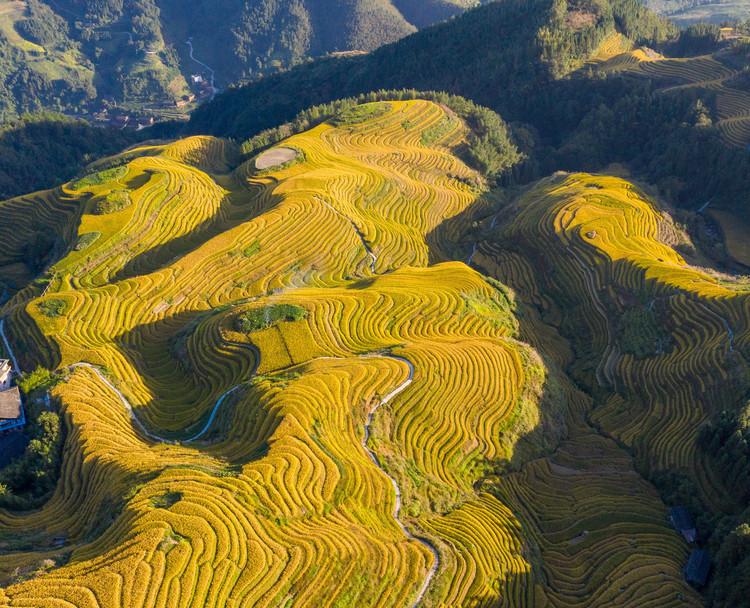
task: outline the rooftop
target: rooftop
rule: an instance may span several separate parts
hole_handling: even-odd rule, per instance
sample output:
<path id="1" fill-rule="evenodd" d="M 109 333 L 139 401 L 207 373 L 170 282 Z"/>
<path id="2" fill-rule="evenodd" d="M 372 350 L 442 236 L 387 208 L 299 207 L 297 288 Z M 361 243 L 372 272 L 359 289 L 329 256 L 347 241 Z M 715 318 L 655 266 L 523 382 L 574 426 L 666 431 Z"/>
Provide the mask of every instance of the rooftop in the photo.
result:
<path id="1" fill-rule="evenodd" d="M 13 387 L 5 391 L 0 392 L 0 420 L 15 420 L 21 417 L 22 413 L 20 393 L 18 387 Z"/>
<path id="2" fill-rule="evenodd" d="M 700 549 L 694 549 L 691 553 L 687 564 L 684 571 L 686 580 L 691 583 L 702 586 L 706 583 L 710 569 L 711 564 L 710 555 L 706 550 Z"/>

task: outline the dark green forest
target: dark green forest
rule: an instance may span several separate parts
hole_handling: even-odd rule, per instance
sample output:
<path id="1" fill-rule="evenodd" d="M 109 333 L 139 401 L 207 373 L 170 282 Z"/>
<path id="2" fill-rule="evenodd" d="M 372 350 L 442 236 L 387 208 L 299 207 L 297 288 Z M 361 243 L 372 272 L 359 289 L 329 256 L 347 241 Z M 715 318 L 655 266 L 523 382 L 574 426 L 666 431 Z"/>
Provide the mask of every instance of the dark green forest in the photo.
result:
<path id="1" fill-rule="evenodd" d="M 134 141 L 133 135 L 118 130 L 93 127 L 83 121 L 52 114 L 42 114 L 20 118 L 0 129 L 0 200 L 53 186 L 69 180 L 86 164 L 97 158 L 118 152 Z"/>

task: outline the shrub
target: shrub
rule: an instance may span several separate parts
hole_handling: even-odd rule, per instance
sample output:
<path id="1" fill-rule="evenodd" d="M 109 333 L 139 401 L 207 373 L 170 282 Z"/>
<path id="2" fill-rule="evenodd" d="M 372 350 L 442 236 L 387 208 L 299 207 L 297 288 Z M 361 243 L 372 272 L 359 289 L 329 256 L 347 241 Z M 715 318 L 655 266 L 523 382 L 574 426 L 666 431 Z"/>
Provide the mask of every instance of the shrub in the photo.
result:
<path id="1" fill-rule="evenodd" d="M 49 390 L 60 380 L 49 370 L 40 366 L 32 372 L 23 374 L 22 378 L 18 382 L 19 387 L 24 394 L 28 395 L 37 390 Z"/>
<path id="2" fill-rule="evenodd" d="M 52 318 L 58 317 L 64 315 L 67 309 L 67 305 L 64 300 L 56 298 L 52 298 L 50 299 L 44 300 L 38 303 L 37 306 L 41 313 L 46 316 Z"/>
<path id="3" fill-rule="evenodd" d="M 299 305 L 279 304 L 251 310 L 240 315 L 237 320 L 237 327 L 239 331 L 246 333 L 256 331 L 270 327 L 280 322 L 291 322 L 301 320 L 307 318 L 307 311 Z"/>
<path id="4" fill-rule="evenodd" d="M 92 208 L 92 213 L 96 215 L 103 215 L 118 212 L 130 206 L 132 202 L 129 190 L 113 190 L 105 196 L 96 199 Z"/>

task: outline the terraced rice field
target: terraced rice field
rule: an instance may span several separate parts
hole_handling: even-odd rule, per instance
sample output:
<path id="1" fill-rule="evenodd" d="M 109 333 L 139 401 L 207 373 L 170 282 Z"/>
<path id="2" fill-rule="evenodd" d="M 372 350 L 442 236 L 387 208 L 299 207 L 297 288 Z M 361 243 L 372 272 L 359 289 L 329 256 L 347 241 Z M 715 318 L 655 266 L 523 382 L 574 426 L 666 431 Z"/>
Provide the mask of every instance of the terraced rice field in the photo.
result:
<path id="1" fill-rule="evenodd" d="M 634 451 L 638 468 L 643 471 L 679 470 L 694 477 L 706 503 L 720 509 L 727 499 L 725 489 L 707 472 L 694 444 L 699 428 L 708 415 L 734 400 L 741 384 L 747 353 L 749 300 L 746 286 L 689 266 L 675 250 L 660 241 L 668 225 L 659 211 L 633 186 L 617 178 L 579 174 L 548 179 L 518 200 L 518 215 L 503 229 L 504 242 L 519 253 L 510 254 L 489 241 L 480 245 L 476 264 L 521 291 L 546 319 L 560 326 L 575 320 L 579 332 L 578 354 L 573 364 L 577 377 L 610 393 L 601 398 L 590 419 L 606 433 Z M 663 338 L 642 345 L 647 355 L 637 356 L 627 345 L 623 319 L 628 311 L 652 314 Z M 565 303 L 566 311 L 558 310 L 552 298 L 539 299 L 538 293 L 558 293 L 557 300 Z M 536 272 L 523 259 L 533 260 L 545 273 Z"/>
<path id="2" fill-rule="evenodd" d="M 649 50 L 638 49 L 617 54 L 604 53 L 588 64 L 592 68 L 607 73 L 625 73 L 636 76 L 649 78 L 665 94 L 677 94 L 682 91 L 694 90 L 704 92 L 712 98 L 716 117 L 715 126 L 728 144 L 739 147 L 747 147 L 750 143 L 750 91 L 746 85 L 739 82 L 741 71 L 732 66 L 731 51 L 721 51 L 713 55 L 709 55 L 685 58 L 665 58 Z"/>
<path id="3" fill-rule="evenodd" d="M 563 183 L 545 182 L 526 196 L 511 227 L 502 220 L 503 239 L 479 242 L 473 263 L 514 287 L 521 296 L 447 256 L 473 209 L 483 208 L 481 178 L 453 154 L 467 132 L 459 120 L 432 146 L 423 145 L 422 133 L 446 120 L 446 111 L 432 102 L 388 102 L 384 112 L 357 125 L 322 124 L 279 145 L 302 153 L 298 162 L 258 169 L 254 158 L 237 165 L 238 151 L 231 143 L 202 137 L 128 151 L 114 168 L 53 191 L 0 204 L 0 215 L 17 223 L 0 255 L 0 274 L 21 283 L 34 273 L 22 263 L 24 235 L 44 224 L 61 245 L 48 290 L 26 287 L 3 307 L 4 326 L 22 366 L 68 369 L 69 379 L 54 389 L 68 426 L 60 484 L 51 500 L 38 512 L 0 512 L 0 607 L 313 606 L 698 606 L 699 598 L 683 581 L 680 569 L 688 549 L 665 521 L 666 508 L 621 446 L 586 423 L 590 411 L 609 433 L 636 448 L 639 461 L 693 466 L 689 441 L 705 413 L 687 400 L 695 396 L 684 377 L 713 372 L 727 354 L 725 320 L 732 324 L 738 351 L 746 342 L 744 298 L 686 266 L 673 250 L 657 244 L 658 214 L 632 187 L 613 179 L 605 183 L 606 193 L 586 187 L 601 178 L 576 176 Z M 601 335 L 594 354 L 610 351 L 598 375 L 606 385 L 637 381 L 660 397 L 621 421 L 619 400 L 598 408 L 565 376 L 574 353 L 553 322 L 561 313 L 537 285 L 535 246 L 559 253 L 559 270 Z M 681 327 L 671 369 L 622 357 L 609 342 L 603 290 L 611 284 L 647 289 L 693 323 Z M 63 315 L 46 317 L 40 303 L 62 301 Z M 664 422 L 642 433 L 651 415 Z M 58 560 L 41 575 L 37 572 L 44 560 Z M 655 372 L 664 373 L 669 385 L 657 386 Z M 684 389 L 677 402 L 668 386 Z M 718 388 L 705 379 L 705 394 Z"/>

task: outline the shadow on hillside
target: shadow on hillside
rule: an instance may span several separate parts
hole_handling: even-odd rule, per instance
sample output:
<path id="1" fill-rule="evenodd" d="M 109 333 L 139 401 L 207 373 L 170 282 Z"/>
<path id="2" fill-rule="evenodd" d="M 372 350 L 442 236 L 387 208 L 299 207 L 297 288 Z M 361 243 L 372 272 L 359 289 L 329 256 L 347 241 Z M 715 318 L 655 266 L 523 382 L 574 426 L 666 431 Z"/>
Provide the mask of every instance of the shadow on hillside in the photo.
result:
<path id="1" fill-rule="evenodd" d="M 57 369 L 61 363 L 61 352 L 56 342 L 47 338 L 40 329 L 36 322 L 27 311 L 25 307 L 20 306 L 14 309 L 5 326 L 5 330 L 21 369 L 29 372 L 40 366 L 52 370 Z"/>
<path id="2" fill-rule="evenodd" d="M 475 244 L 486 239 L 502 221 L 503 216 L 512 211 L 501 190 L 497 190 L 480 197 L 470 206 L 460 214 L 444 221 L 425 237 L 429 248 L 429 259 L 431 265 L 451 261 L 467 262 Z M 568 432 L 564 416 L 565 400 L 559 389 L 559 384 L 553 377 L 565 373 L 540 352 L 536 351 L 541 358 L 545 373 L 543 386 L 537 388 L 535 399 L 539 406 L 540 421 L 531 429 L 518 435 L 512 450 L 512 459 L 492 463 L 498 473 L 504 470 L 516 470 L 529 460 L 551 453 Z M 532 316 L 536 311 L 530 311 L 518 304 L 511 310 L 519 325 L 519 339 L 530 344 L 529 337 L 535 335 L 536 330 L 532 324 Z M 484 269 L 472 265 L 473 269 L 486 276 Z"/>
<path id="3" fill-rule="evenodd" d="M 186 234 L 154 247 L 133 257 L 111 278 L 111 282 L 117 282 L 156 271 L 169 265 L 205 244 L 208 241 L 242 224 L 252 220 L 273 208 L 281 202 L 282 197 L 275 195 L 269 195 L 269 201 L 261 208 L 251 204 L 253 193 L 240 191 L 228 195 L 223 198 L 215 214 Z M 257 192 L 255 196 L 262 196 Z"/>
<path id="4" fill-rule="evenodd" d="M 209 379 L 200 375 L 193 367 L 188 355 L 191 336 L 197 328 L 215 314 L 223 314 L 225 309 L 182 312 L 151 323 L 142 324 L 114 338 L 121 353 L 138 372 L 142 381 L 155 399 L 138 410 L 154 410 L 164 415 L 173 408 L 180 408 L 180 412 L 193 408 L 197 411 L 186 411 L 186 418 L 193 420 L 187 427 L 174 433 L 156 428 L 148 429 L 154 434 L 173 440 L 194 436 L 204 428 L 217 401 L 224 392 L 251 379 L 258 362 L 255 350 L 250 346 L 237 346 L 221 359 L 225 361 L 225 365 L 217 365 L 217 361 L 210 361 L 215 376 Z M 221 424 L 224 406 L 235 401 L 235 395 L 221 403 L 215 423 Z M 243 365 L 237 365 L 240 356 L 248 357 Z M 252 371 L 244 376 L 239 372 L 243 369 Z M 207 433 L 214 440 L 220 438 L 214 433 Z M 126 386 L 123 392 L 128 393 Z"/>

